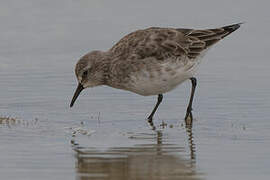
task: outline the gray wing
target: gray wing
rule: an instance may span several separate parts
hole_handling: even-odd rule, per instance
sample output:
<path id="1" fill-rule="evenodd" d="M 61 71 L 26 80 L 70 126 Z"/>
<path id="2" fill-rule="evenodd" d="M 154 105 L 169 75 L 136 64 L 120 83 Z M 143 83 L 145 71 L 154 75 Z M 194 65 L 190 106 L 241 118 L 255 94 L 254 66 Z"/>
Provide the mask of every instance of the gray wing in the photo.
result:
<path id="1" fill-rule="evenodd" d="M 136 31 L 126 36 L 120 40 L 117 44 L 113 46 L 110 50 L 114 55 L 119 57 L 122 59 L 144 59 L 149 57 L 153 57 L 159 60 L 164 60 L 170 56 L 182 56 L 188 54 L 188 48 L 190 43 L 188 38 L 181 32 L 171 28 L 159 28 L 154 27 L 143 30 Z"/>
<path id="2" fill-rule="evenodd" d="M 110 50 L 113 54 L 121 59 L 144 59 L 149 57 L 153 57 L 159 60 L 163 60 L 167 59 L 172 56 L 177 57 L 186 56 L 191 59 L 199 56 L 202 51 L 208 48 L 234 31 L 240 27 L 240 24 L 234 24 L 236 25 L 226 26 L 221 28 L 201 30 L 188 29 L 184 29 L 162 28 L 154 27 L 143 30 L 139 30 L 129 34 L 120 40 L 117 44 L 113 46 Z"/>

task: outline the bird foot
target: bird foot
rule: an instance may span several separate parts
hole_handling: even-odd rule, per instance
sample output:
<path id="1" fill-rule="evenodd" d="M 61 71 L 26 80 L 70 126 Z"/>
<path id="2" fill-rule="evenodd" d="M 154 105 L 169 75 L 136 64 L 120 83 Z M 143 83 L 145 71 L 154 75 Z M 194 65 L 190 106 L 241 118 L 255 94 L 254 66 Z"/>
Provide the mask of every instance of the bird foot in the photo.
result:
<path id="1" fill-rule="evenodd" d="M 151 117 L 146 118 L 148 119 L 148 122 L 149 124 L 152 128 L 152 130 L 155 130 L 156 128 L 153 123 L 153 118 Z"/>
<path id="2" fill-rule="evenodd" d="M 191 110 L 189 111 L 187 111 L 185 118 L 186 127 L 187 126 L 191 126 L 193 121 L 193 116 Z"/>

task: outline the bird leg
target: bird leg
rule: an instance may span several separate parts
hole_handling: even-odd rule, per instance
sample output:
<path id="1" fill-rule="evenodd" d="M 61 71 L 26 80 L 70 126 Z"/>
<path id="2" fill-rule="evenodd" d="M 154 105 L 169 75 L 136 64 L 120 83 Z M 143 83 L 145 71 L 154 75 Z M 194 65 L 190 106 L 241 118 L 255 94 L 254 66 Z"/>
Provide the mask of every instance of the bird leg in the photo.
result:
<path id="1" fill-rule="evenodd" d="M 148 121 L 152 127 L 153 125 L 153 117 L 160 103 L 162 102 L 163 96 L 164 95 L 160 94 L 158 96 L 158 100 L 156 104 L 149 117 L 148 116 Z"/>
<path id="2" fill-rule="evenodd" d="M 194 96 L 195 90 L 197 83 L 197 81 L 195 77 L 191 77 L 193 78 L 190 78 L 192 85 L 191 94 L 189 102 L 186 113 L 185 120 L 186 124 L 192 124 L 193 119 L 192 112 L 192 104 Z M 190 117 L 190 119 L 187 118 Z"/>

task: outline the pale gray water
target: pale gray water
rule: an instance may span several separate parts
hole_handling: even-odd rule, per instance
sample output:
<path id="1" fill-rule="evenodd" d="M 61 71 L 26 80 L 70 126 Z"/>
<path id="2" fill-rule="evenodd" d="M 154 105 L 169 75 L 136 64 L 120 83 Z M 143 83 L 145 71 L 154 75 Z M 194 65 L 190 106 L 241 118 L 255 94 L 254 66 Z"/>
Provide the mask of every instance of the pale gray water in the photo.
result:
<path id="1" fill-rule="evenodd" d="M 15 122 L 2 120 L 0 124 L 0 179 L 51 179 L 205 179 L 269 179 L 270 153 L 270 125 L 269 116 L 270 102 L 269 67 L 270 63 L 268 54 L 270 50 L 269 41 L 270 24 L 269 13 L 269 1 L 260 1 L 242 0 L 212 1 L 208 0 L 200 2 L 196 1 L 161 1 L 113 1 L 109 2 L 97 0 L 67 0 L 47 1 L 35 0 L 15 1 L 0 1 L 0 89 L 0 115 L 18 118 Z M 163 121 L 169 125 L 159 131 L 152 131 L 144 120 L 156 101 L 156 97 L 143 97 L 131 93 L 104 87 L 85 90 L 71 110 L 68 106 L 76 86 L 76 80 L 74 74 L 74 66 L 78 58 L 90 50 L 99 49 L 107 50 L 124 35 L 137 29 L 152 26 L 190 27 L 201 28 L 215 27 L 243 21 L 247 22 L 240 29 L 218 44 L 206 55 L 198 73 L 198 86 L 194 103 L 194 115 L 196 119 L 192 131 L 186 129 L 182 124 L 190 89 L 190 83 L 186 82 L 172 92 L 166 94 L 155 119 L 157 125 Z M 80 131 L 81 134 L 72 135 L 75 130 Z"/>

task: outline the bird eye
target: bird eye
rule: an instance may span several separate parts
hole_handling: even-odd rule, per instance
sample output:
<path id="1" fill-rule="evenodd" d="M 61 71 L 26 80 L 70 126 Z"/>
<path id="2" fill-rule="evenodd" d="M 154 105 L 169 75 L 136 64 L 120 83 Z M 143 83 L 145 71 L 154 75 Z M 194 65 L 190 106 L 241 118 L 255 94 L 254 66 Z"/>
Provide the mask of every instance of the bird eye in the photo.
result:
<path id="1" fill-rule="evenodd" d="M 83 73 L 83 77 L 86 77 L 88 75 L 88 71 L 84 71 Z"/>

